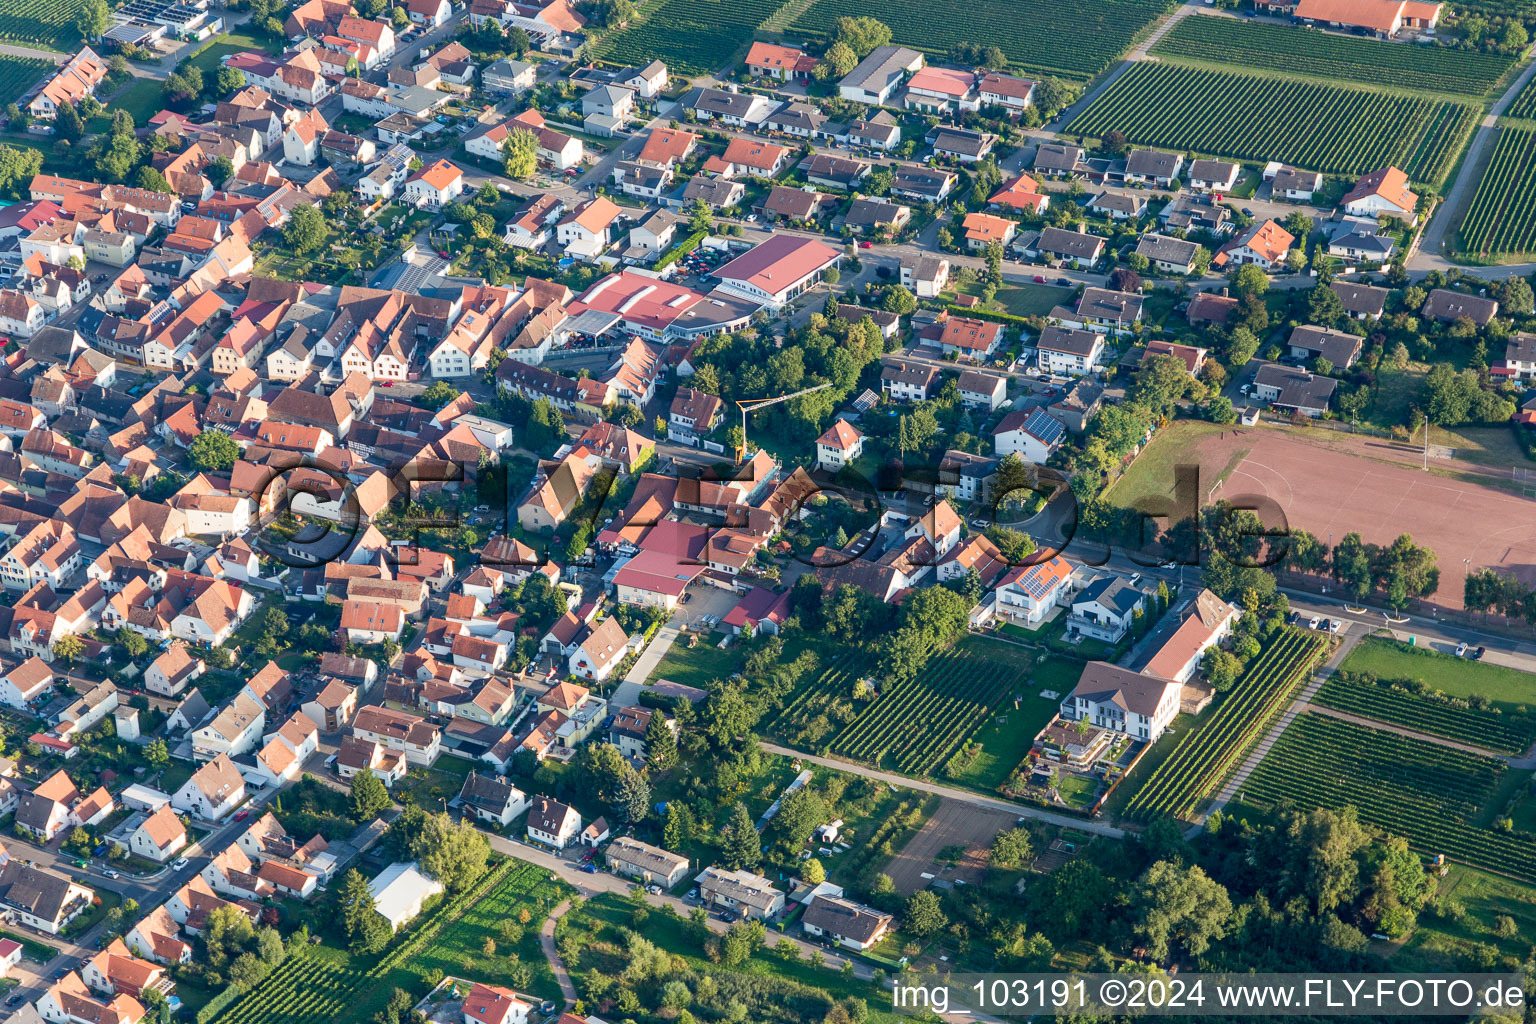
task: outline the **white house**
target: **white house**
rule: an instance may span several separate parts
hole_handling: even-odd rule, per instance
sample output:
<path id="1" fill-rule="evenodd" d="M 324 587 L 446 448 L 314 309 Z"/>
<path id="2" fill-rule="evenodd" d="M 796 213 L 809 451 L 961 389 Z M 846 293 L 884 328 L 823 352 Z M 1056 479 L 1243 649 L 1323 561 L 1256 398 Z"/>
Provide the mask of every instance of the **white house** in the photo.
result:
<path id="1" fill-rule="evenodd" d="M 494 822 L 503 827 L 507 826 L 528 807 L 527 797 L 521 790 L 496 776 L 480 774 L 472 769 L 464 783 L 459 796 L 461 808 L 478 820 Z"/>
<path id="2" fill-rule="evenodd" d="M 1179 711 L 1182 683 L 1134 672 L 1105 662 L 1090 662 L 1085 666 L 1077 686 L 1060 704 L 1060 717 L 1065 721 L 1086 720 L 1095 726 L 1148 742 L 1155 742 Z"/>
<path id="3" fill-rule="evenodd" d="M 1176 630 L 1168 635 L 1143 668 L 1142 673 L 1183 683 L 1192 677 L 1206 651 L 1229 635 L 1233 624 L 1242 614 L 1238 608 L 1222 600 L 1208 589 L 1202 589 L 1193 601 L 1180 612 L 1181 622 Z"/>
<path id="4" fill-rule="evenodd" d="M 37 657 L 33 656 L 6 671 L 0 678 L 0 702 L 15 708 L 25 710 L 28 704 L 52 691 L 54 676 L 48 664 Z"/>
<path id="5" fill-rule="evenodd" d="M 558 850 L 563 849 L 579 835 L 582 827 L 582 816 L 572 807 L 546 796 L 535 796 L 530 804 L 526 828 L 526 833 L 530 839 Z"/>
<path id="6" fill-rule="evenodd" d="M 1015 567 L 1004 576 L 996 589 L 995 614 L 1012 622 L 1031 627 L 1041 622 L 1062 603 L 1069 591 L 1072 572 L 1070 565 L 1058 555 L 1037 564 Z"/>
<path id="7" fill-rule="evenodd" d="M 837 419 L 816 441 L 818 467 L 834 472 L 859 458 L 862 453 L 864 435 L 844 419 Z"/>
<path id="8" fill-rule="evenodd" d="M 1037 343 L 1038 363 L 1041 370 L 1048 373 L 1072 376 L 1083 376 L 1097 368 L 1104 351 L 1104 337 L 1100 333 L 1089 330 L 1077 330 L 1054 325 L 1043 328 Z"/>
<path id="9" fill-rule="evenodd" d="M 257 701 L 243 692 L 236 694 L 210 722 L 193 730 L 192 737 L 194 756 L 200 760 L 210 759 L 220 755 L 237 756 L 254 749 L 260 739 L 265 723 L 265 708 Z"/>
<path id="10" fill-rule="evenodd" d="M 1038 407 L 1031 409 L 1021 409 L 1010 411 L 994 429 L 993 436 L 995 453 L 1000 456 L 1015 454 L 1030 463 L 1044 464 L 1060 446 L 1066 433 L 1064 425 Z"/>
<path id="11" fill-rule="evenodd" d="M 220 820 L 246 799 L 246 789 L 244 779 L 228 754 L 222 753 L 198 769 L 173 795 L 171 806 L 176 810 L 193 814 L 206 820 L 215 821 Z"/>
<path id="12" fill-rule="evenodd" d="M 165 804 L 149 815 L 130 834 L 128 848 L 131 854 L 162 864 L 187 844 L 185 829 L 170 804 Z"/>
<path id="13" fill-rule="evenodd" d="M 406 202 L 417 206 L 435 210 L 443 209 L 465 191 L 464 173 L 447 159 L 440 159 L 425 167 L 406 179 L 403 195 Z"/>

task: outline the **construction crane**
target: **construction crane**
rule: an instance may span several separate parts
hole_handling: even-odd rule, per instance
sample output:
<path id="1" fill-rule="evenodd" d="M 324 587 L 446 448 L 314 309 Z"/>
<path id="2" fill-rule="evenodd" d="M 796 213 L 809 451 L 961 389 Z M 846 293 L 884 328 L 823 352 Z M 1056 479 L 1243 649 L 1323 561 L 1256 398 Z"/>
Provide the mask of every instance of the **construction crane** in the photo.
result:
<path id="1" fill-rule="evenodd" d="M 822 390 L 831 386 L 829 381 L 814 386 L 776 397 L 741 401 L 736 402 L 741 412 L 742 443 L 736 447 L 736 460 L 738 464 L 746 459 L 746 421 L 747 413 Z"/>

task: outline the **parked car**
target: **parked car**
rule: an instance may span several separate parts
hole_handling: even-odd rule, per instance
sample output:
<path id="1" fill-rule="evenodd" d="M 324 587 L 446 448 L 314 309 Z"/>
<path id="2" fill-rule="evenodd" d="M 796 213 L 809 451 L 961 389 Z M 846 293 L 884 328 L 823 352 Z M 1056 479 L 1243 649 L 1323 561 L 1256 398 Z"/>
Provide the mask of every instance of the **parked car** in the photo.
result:
<path id="1" fill-rule="evenodd" d="M 116 879 L 120 876 L 117 870 L 110 868 L 105 868 L 102 873 L 105 877 L 111 879 Z"/>
<path id="2" fill-rule="evenodd" d="M 1455 653 L 1457 657 L 1465 657 L 1468 649 L 1468 644 L 1464 641 L 1457 646 Z"/>
<path id="3" fill-rule="evenodd" d="M 1141 579 L 1141 573 L 1135 572 L 1129 578 L 1129 583 L 1133 586 L 1139 583 Z"/>
<path id="4" fill-rule="evenodd" d="M 1309 621 L 1309 628 L 1314 630 L 1318 629 L 1321 621 L 1320 616 L 1312 616 Z"/>
<path id="5" fill-rule="evenodd" d="M 873 243 L 867 240 L 864 240 L 859 242 L 859 247 L 863 249 L 868 249 L 873 248 Z"/>
<path id="6" fill-rule="evenodd" d="M 235 814 L 234 819 L 236 821 L 243 821 L 249 818 L 250 812 L 247 810 L 241 810 Z"/>
<path id="7" fill-rule="evenodd" d="M 1338 633 L 1342 631 L 1344 627 L 1340 619 L 1332 619 L 1329 625 L 1329 631 L 1333 633 Z"/>
<path id="8" fill-rule="evenodd" d="M 180 857 L 172 863 L 172 870 L 180 870 L 186 867 L 189 862 L 187 857 Z"/>
<path id="9" fill-rule="evenodd" d="M 1472 653 L 1472 658 L 1474 661 L 1478 661 L 1482 659 L 1486 651 L 1485 646 L 1480 646 Z"/>
<path id="10" fill-rule="evenodd" d="M 597 870 L 596 866 L 590 863 L 585 863 L 580 866 L 580 870 L 586 873 L 596 873 Z"/>

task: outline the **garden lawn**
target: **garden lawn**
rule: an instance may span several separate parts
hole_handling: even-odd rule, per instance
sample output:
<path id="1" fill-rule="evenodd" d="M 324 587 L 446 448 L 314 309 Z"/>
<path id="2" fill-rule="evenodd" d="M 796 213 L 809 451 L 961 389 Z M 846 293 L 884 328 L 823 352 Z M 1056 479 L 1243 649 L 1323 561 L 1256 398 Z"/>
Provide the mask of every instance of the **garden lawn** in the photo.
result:
<path id="1" fill-rule="evenodd" d="M 651 675 L 652 680 L 665 679 L 677 683 L 702 689 L 712 680 L 725 680 L 741 669 L 741 649 L 736 646 L 724 649 L 717 648 L 707 635 L 691 648 L 686 647 L 682 636 L 673 644 Z"/>
<path id="2" fill-rule="evenodd" d="M 1463 697 L 1479 695 L 1502 704 L 1536 706 L 1536 675 L 1486 662 L 1478 662 L 1378 637 L 1371 637 L 1362 641 L 1347 657 L 1341 667 L 1351 672 L 1369 672 L 1386 679 L 1418 679 L 1450 696 Z"/>

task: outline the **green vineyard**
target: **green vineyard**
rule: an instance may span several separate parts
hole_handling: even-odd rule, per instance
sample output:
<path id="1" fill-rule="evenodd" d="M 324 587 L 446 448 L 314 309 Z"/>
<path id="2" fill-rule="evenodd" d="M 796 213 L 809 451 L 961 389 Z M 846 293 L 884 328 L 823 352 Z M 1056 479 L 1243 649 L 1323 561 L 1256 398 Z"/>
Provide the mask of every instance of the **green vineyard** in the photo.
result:
<path id="1" fill-rule="evenodd" d="M 750 42 L 757 27 L 781 5 L 782 0 L 659 0 L 642 8 L 643 20 L 602 39 L 595 48 L 594 56 L 599 60 L 642 67 L 656 59 L 663 61 L 673 76 L 699 76 L 719 70 L 743 47 Z"/>
<path id="2" fill-rule="evenodd" d="M 1513 56 L 1430 46 L 1407 46 L 1397 43 L 1356 38 L 1309 29 L 1270 25 L 1211 17 L 1187 17 L 1156 43 L 1152 51 L 1157 55 L 1327 80 L 1352 81 L 1398 89 L 1486 96 L 1514 63 Z"/>
<path id="3" fill-rule="evenodd" d="M 0 41 L 9 41 L 31 46 L 70 52 L 81 45 L 81 37 L 77 24 L 84 0 L 42 0 L 38 2 L 22 2 L 18 0 L 0 0 Z"/>
<path id="4" fill-rule="evenodd" d="M 1208 714 L 1210 718 L 1199 730 L 1180 738 L 1177 748 L 1139 788 L 1127 805 L 1127 817 L 1143 821 L 1160 814 L 1182 817 L 1191 817 L 1260 738 L 1309 673 L 1326 644 L 1319 636 L 1285 629 L 1247 669 L 1232 689 L 1221 696 Z"/>
<path id="5" fill-rule="evenodd" d="M 423 996 L 428 988 L 425 977 L 433 967 L 456 975 L 495 981 L 508 953 L 521 950 L 527 963 L 543 965 L 538 953 L 537 927 L 560 892 L 547 871 L 521 861 L 507 860 L 497 865 L 476 889 L 444 901 L 421 917 L 375 961 L 327 945 L 297 947 L 272 973 L 214 1018 L 220 1024 L 261 1024 L 278 1018 L 286 1024 L 351 1024 L 362 1021 L 381 1008 L 392 987 L 398 986 Z M 517 906 L 531 911 L 522 946 L 504 950 L 500 962 L 494 962 L 482 949 L 486 937 L 497 935 L 500 922 L 513 919 Z M 535 990 L 552 987 L 552 975 L 541 965 L 535 976 Z"/>
<path id="6" fill-rule="evenodd" d="M 0 55 L 0 94 L 13 97 L 18 97 L 25 93 L 32 85 L 40 81 L 53 65 L 47 61 L 4 55 Z"/>
<path id="7" fill-rule="evenodd" d="M 1095 136 L 1118 130 L 1129 142 L 1258 162 L 1274 160 L 1330 174 L 1357 175 L 1388 165 L 1400 166 L 1414 181 L 1437 183 L 1445 177 L 1476 121 L 1479 110 L 1470 104 L 1389 94 L 1316 82 L 1290 81 L 1160 62 L 1137 62 L 1068 125 L 1064 134 Z"/>
<path id="8" fill-rule="evenodd" d="M 1479 182 L 1459 231 L 1460 252 L 1488 257 L 1527 253 L 1536 249 L 1536 189 L 1536 130 L 1509 125 L 1501 126 L 1493 155 Z"/>
<path id="9" fill-rule="evenodd" d="M 1532 77 L 1521 90 L 1504 112 L 1505 117 L 1536 120 L 1536 77 Z"/>
<path id="10" fill-rule="evenodd" d="M 872 702 L 860 710 L 860 701 L 847 699 L 861 662 L 842 658 L 792 693 L 785 707 L 767 727 L 770 733 L 790 741 L 822 746 L 825 734 L 805 732 L 812 721 L 825 717 L 843 726 L 824 746 L 837 755 L 889 767 L 906 774 L 925 775 L 937 770 L 984 720 L 998 703 L 1021 686 L 1027 673 L 963 651 L 935 656 L 915 680 L 891 685 Z"/>
<path id="11" fill-rule="evenodd" d="M 923 0 L 816 0 L 793 22 L 792 32 L 813 37 L 829 37 L 839 16 L 871 16 L 891 27 L 894 42 L 934 55 L 943 55 L 957 43 L 973 42 L 999 46 L 1015 69 L 1029 73 L 1085 80 L 1099 74 L 1127 50 L 1137 35 L 1172 6 L 1167 0 L 1097 0 L 1092 5 L 1063 0 L 1036 0 L 1023 9 L 1013 0 L 973 0 L 965 5 L 964 17 L 936 17 L 934 5 Z"/>
<path id="12" fill-rule="evenodd" d="M 1313 703 L 1363 717 L 1393 724 L 1421 733 L 1438 736 L 1497 752 L 1523 754 L 1536 738 L 1536 721 L 1526 716 L 1460 706 L 1394 689 L 1385 681 L 1371 681 L 1340 672 L 1331 677 L 1312 699 Z"/>
<path id="13" fill-rule="evenodd" d="M 1473 823 L 1490 802 L 1506 764 L 1496 758 L 1474 755 L 1315 714 L 1302 714 L 1291 723 L 1244 785 L 1241 799 L 1272 806 L 1285 801 L 1299 808 L 1356 806 L 1361 820 L 1407 839 L 1413 847 L 1426 854 L 1442 853 L 1455 860 L 1529 881 L 1536 881 L 1536 844 L 1525 838 L 1478 826 Z"/>

